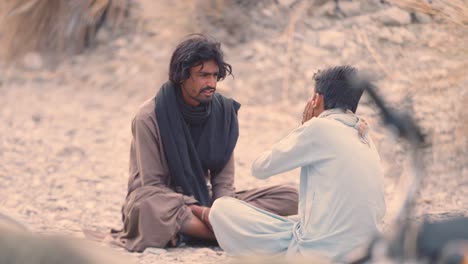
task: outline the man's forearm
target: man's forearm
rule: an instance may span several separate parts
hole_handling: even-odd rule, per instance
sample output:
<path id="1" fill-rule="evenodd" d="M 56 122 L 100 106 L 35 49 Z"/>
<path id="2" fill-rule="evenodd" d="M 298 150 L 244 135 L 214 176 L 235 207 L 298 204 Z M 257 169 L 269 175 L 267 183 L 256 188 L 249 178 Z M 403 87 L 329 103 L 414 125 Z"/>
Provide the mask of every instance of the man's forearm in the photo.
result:
<path id="1" fill-rule="evenodd" d="M 181 232 L 187 235 L 194 237 L 205 239 L 214 240 L 216 239 L 214 234 L 212 230 L 202 221 L 194 214 L 195 215 L 188 220 L 190 221 L 185 221 L 181 229 Z"/>
<path id="2" fill-rule="evenodd" d="M 208 217 L 209 209 L 208 207 L 204 207 L 196 205 L 191 205 L 189 206 L 192 211 L 193 214 L 198 218 L 204 222 L 207 218 Z"/>

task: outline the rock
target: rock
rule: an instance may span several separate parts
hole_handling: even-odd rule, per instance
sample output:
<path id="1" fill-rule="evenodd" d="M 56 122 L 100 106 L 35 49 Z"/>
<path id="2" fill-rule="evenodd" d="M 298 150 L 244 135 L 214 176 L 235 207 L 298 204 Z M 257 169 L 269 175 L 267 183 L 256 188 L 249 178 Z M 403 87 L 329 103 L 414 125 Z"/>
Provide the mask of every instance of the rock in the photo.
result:
<path id="1" fill-rule="evenodd" d="M 360 15 L 362 11 L 361 9 L 361 5 L 360 1 L 352 1 L 348 2 L 340 2 L 339 5 L 340 10 L 344 13 L 345 16 L 355 16 Z"/>
<path id="2" fill-rule="evenodd" d="M 313 14 L 316 16 L 329 16 L 333 14 L 335 10 L 336 5 L 335 4 L 333 1 L 326 1 L 326 2 L 320 5 L 315 7 L 313 10 Z"/>
<path id="3" fill-rule="evenodd" d="M 343 47 L 345 42 L 346 37 L 344 33 L 336 30 L 326 30 L 328 31 L 323 31 L 319 33 L 319 44 L 321 47 L 328 48 L 334 48 L 339 49 Z"/>
<path id="4" fill-rule="evenodd" d="M 241 52 L 241 58 L 243 58 L 245 60 L 250 60 L 254 58 L 255 57 L 255 53 L 257 53 L 252 49 L 246 49 Z"/>
<path id="5" fill-rule="evenodd" d="M 161 255 L 167 253 L 167 250 L 166 249 L 158 248 L 149 247 L 144 250 L 143 254 L 148 254 Z"/>
<path id="6" fill-rule="evenodd" d="M 298 0 L 278 0 L 278 3 L 283 6 L 286 7 L 290 7 Z"/>
<path id="7" fill-rule="evenodd" d="M 128 40 L 123 37 L 118 38 L 115 42 L 114 42 L 117 47 L 121 48 L 127 45 L 128 44 Z"/>
<path id="8" fill-rule="evenodd" d="M 387 28 L 383 28 L 378 31 L 378 38 L 382 40 L 388 41 L 400 45 L 409 42 L 414 41 L 415 38 L 413 34 L 409 31 L 404 28 L 395 28 L 391 29 Z"/>
<path id="9" fill-rule="evenodd" d="M 432 19 L 430 15 L 424 13 L 418 12 L 414 12 L 416 13 L 412 13 L 412 17 L 414 22 L 417 23 L 425 24 L 426 23 L 431 23 L 432 21 Z"/>
<path id="10" fill-rule="evenodd" d="M 265 8 L 261 10 L 262 14 L 269 18 L 271 18 L 273 15 L 273 13 L 271 9 Z"/>
<path id="11" fill-rule="evenodd" d="M 40 114 L 36 113 L 37 114 L 33 114 L 31 117 L 33 121 L 35 124 L 39 124 L 42 120 L 42 116 Z"/>
<path id="12" fill-rule="evenodd" d="M 96 37 L 96 41 L 99 43 L 103 43 L 108 42 L 111 36 L 110 32 L 106 29 L 105 28 L 102 28 L 97 32 Z"/>
<path id="13" fill-rule="evenodd" d="M 197 253 L 199 254 L 208 256 L 209 255 L 213 255 L 217 253 L 212 249 L 210 248 L 199 248 L 201 249 L 197 249 L 196 252 Z"/>
<path id="14" fill-rule="evenodd" d="M 374 15 L 374 19 L 386 26 L 398 26 L 407 25 L 411 23 L 411 15 L 407 12 L 398 8 L 394 7 L 392 7 L 379 12 Z"/>
<path id="15" fill-rule="evenodd" d="M 40 54 L 35 52 L 28 52 L 23 58 L 23 66 L 28 69 L 31 70 L 40 70 L 44 65 L 43 60 Z"/>

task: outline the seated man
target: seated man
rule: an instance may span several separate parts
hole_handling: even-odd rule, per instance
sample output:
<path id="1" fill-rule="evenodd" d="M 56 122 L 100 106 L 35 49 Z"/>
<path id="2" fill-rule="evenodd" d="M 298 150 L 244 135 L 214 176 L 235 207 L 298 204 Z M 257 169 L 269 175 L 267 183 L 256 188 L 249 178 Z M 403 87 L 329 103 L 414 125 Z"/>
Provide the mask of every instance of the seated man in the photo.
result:
<path id="1" fill-rule="evenodd" d="M 202 35 L 192 35 L 178 45 L 173 53 L 169 67 L 169 80 L 161 86 L 156 96 L 149 99 L 141 106 L 132 122 L 132 141 L 130 151 L 130 170 L 127 197 L 122 209 L 124 229 L 112 232 L 116 242 L 130 251 L 142 251 L 148 247 L 156 247 L 175 246 L 185 239 L 215 240 L 208 218 L 210 207 L 213 201 L 223 196 L 236 197 L 272 213 L 283 215 L 297 214 L 298 193 L 294 188 L 285 186 L 275 186 L 234 193 L 234 158 L 233 153 L 239 134 L 237 114 L 240 104 L 234 100 L 227 98 L 216 92 L 216 83 L 231 73 L 231 66 L 225 62 L 219 43 Z"/>
<path id="2" fill-rule="evenodd" d="M 233 198 L 223 198 L 216 200 L 211 209 L 209 218 L 219 244 L 228 253 L 235 255 L 280 253 L 284 254 L 319 255 L 329 258 L 336 258 L 367 242 L 378 229 L 379 223 L 383 217 L 386 209 L 384 198 L 383 178 L 379 156 L 368 133 L 368 124 L 362 119 L 354 114 L 363 91 L 352 87 L 350 79 L 357 75 L 357 70 L 348 66 L 341 66 L 325 70 L 315 75 L 315 92 L 304 109 L 303 124 L 258 157 L 252 165 L 253 176 L 263 179 L 301 166 L 299 198 L 299 210 L 298 221 L 283 217 Z"/>

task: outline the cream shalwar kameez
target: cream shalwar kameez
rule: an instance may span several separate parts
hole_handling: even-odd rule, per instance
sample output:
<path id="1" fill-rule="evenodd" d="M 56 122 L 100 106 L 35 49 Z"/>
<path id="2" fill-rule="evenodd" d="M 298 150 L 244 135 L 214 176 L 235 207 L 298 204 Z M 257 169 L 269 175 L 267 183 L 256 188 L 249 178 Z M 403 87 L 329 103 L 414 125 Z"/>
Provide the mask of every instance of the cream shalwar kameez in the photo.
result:
<path id="1" fill-rule="evenodd" d="M 367 242 L 374 233 L 378 232 L 378 226 L 385 212 L 383 180 L 379 156 L 370 138 L 366 137 L 367 143 L 362 141 L 355 127 L 359 119 L 354 115 L 336 109 L 323 112 L 318 118 L 313 118 L 296 129 L 255 160 L 252 166 L 253 175 L 262 179 L 300 167 L 299 214 L 298 221 L 276 215 L 233 198 L 221 198 L 215 202 L 209 216 L 220 246 L 229 253 L 235 255 L 244 255 L 254 253 L 269 254 L 273 253 L 284 254 L 320 255 L 329 258 L 335 258 Z"/>

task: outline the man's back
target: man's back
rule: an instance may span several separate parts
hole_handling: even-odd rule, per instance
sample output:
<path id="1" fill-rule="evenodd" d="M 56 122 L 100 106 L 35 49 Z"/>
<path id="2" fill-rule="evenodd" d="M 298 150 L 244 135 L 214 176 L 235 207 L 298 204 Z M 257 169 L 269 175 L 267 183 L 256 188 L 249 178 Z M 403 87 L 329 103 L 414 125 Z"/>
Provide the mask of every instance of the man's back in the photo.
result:
<path id="1" fill-rule="evenodd" d="M 361 141 L 358 135 L 358 131 L 354 128 L 355 122 L 354 117 L 342 114 L 338 115 L 332 115 L 328 118 L 315 118 L 304 125 L 304 132 L 306 137 L 316 138 L 310 142 L 310 148 L 316 148 L 311 153 L 310 164 L 301 168 L 301 184 L 299 208 L 301 237 L 298 250 L 305 254 L 310 249 L 319 251 L 323 247 L 329 252 L 343 253 L 364 242 L 374 232 L 378 231 L 378 225 L 385 212 L 385 205 L 383 189 L 383 178 L 378 154 L 374 147 L 372 140 L 368 139 L 368 143 Z"/>
<path id="2" fill-rule="evenodd" d="M 331 258 L 336 258 L 358 246 L 364 245 L 378 229 L 378 225 L 385 212 L 383 179 L 379 156 L 367 134 L 369 124 L 355 114 L 363 90 L 356 88 L 352 81 L 357 75 L 355 68 L 348 66 L 340 66 L 321 71 L 313 76 L 316 83 L 313 92 L 304 109 L 302 124 L 267 150 L 260 154 L 252 165 L 252 173 L 256 178 L 264 179 L 300 167 L 301 169 L 299 204 L 299 221 L 271 214 L 253 206 L 230 199 L 221 199 L 214 203 L 210 216 L 211 222 L 221 247 L 230 253 L 238 255 L 253 253 L 280 253 L 310 255 L 324 255 Z"/>

